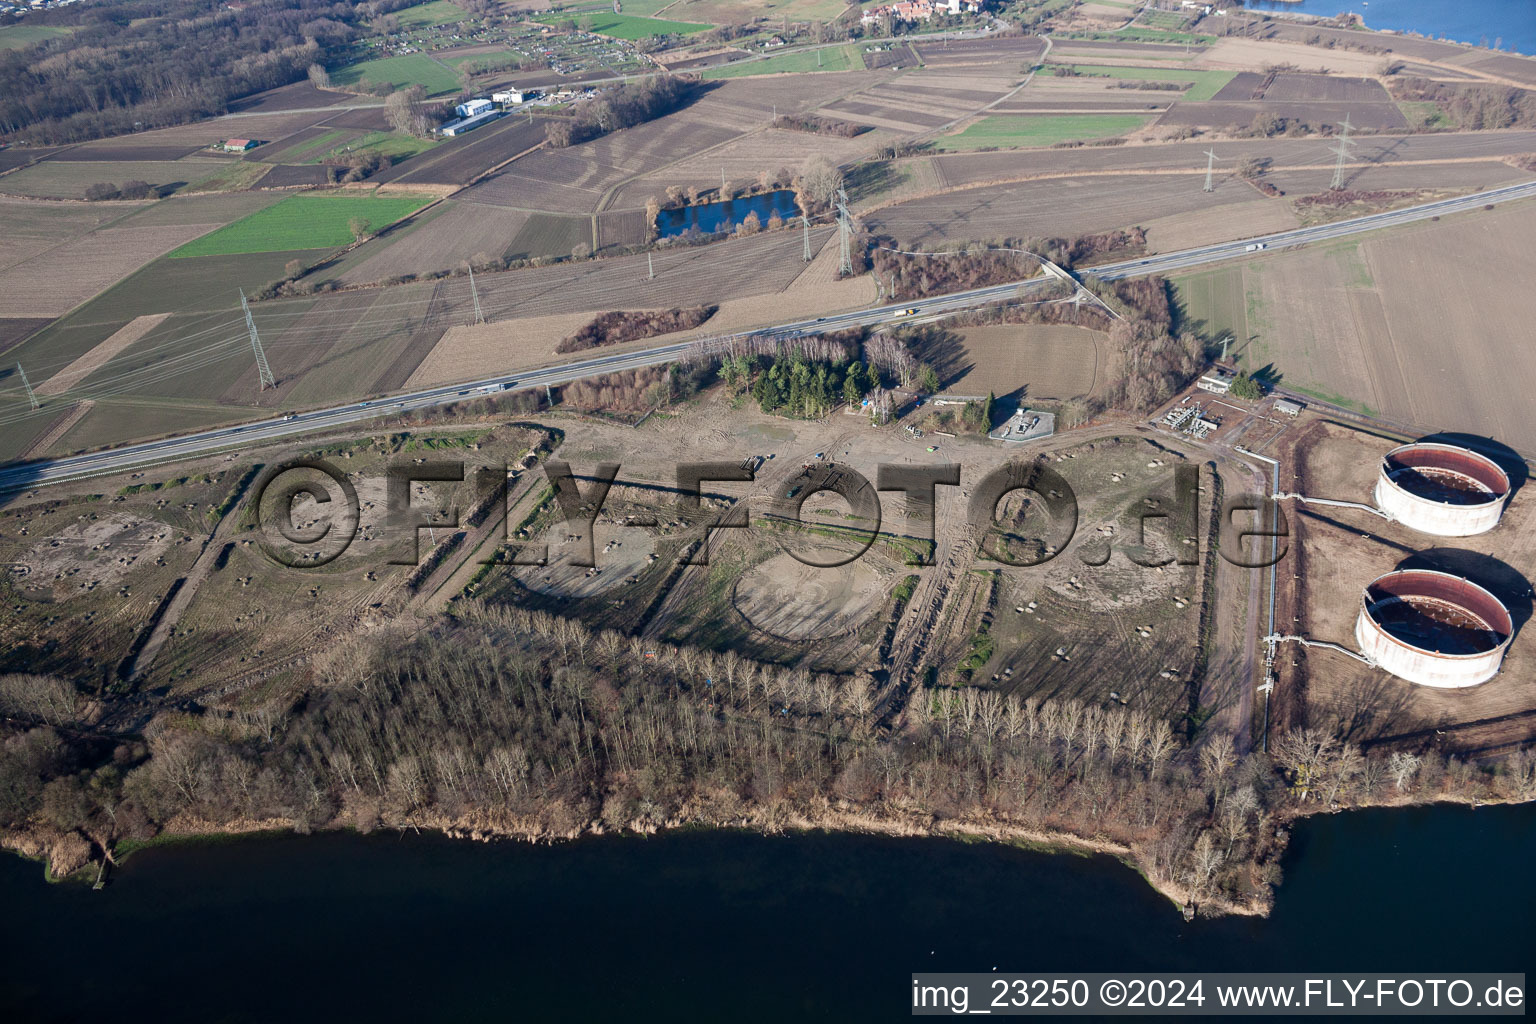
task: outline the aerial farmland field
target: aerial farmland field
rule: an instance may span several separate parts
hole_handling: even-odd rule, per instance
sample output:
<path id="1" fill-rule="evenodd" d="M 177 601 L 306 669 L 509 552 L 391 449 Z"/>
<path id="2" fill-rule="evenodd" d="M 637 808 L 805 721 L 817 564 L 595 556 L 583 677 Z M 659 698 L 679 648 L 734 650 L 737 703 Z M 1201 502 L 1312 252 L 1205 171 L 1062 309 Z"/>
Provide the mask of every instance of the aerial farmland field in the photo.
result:
<path id="1" fill-rule="evenodd" d="M 338 85 L 387 84 L 400 88 L 419 83 L 431 96 L 457 92 L 460 87 L 459 79 L 453 70 L 426 54 L 416 53 L 399 56 L 379 58 L 350 65 L 331 73 L 332 81 Z"/>
<path id="2" fill-rule="evenodd" d="M 1526 382 L 1536 370 L 1523 326 L 1536 319 L 1532 292 L 1518 285 L 1521 247 L 1536 223 L 1536 205 L 1525 203 L 1371 234 L 1347 241 L 1178 279 L 1176 285 L 1188 319 L 1211 338 L 1231 331 L 1245 368 L 1271 368 L 1283 385 L 1338 404 L 1431 429 L 1452 425 L 1519 444 L 1536 433 L 1536 406 Z M 1475 247 L 1483 256 L 1477 260 L 1444 260 L 1438 254 Z"/>
<path id="3" fill-rule="evenodd" d="M 935 143 L 944 150 L 961 150 L 991 147 L 1043 147 L 1071 141 L 1084 141 L 1114 137 L 1133 131 L 1147 123 L 1147 117 L 1125 114 L 1085 114 L 1081 115 L 994 115 L 983 117 L 957 134 L 940 137 Z"/>
<path id="4" fill-rule="evenodd" d="M 426 197 L 355 196 L 340 194 L 308 194 L 293 196 L 180 248 L 170 255 L 176 258 L 328 248 L 344 245 L 354 239 L 348 222 L 360 216 L 369 222 L 369 230 L 374 232 L 425 205 L 431 200 Z"/>
<path id="5" fill-rule="evenodd" d="M 15 24 L 0 27 L 0 50 L 20 49 L 45 40 L 68 34 L 73 30 L 64 27 L 43 25 Z"/>
<path id="6" fill-rule="evenodd" d="M 147 161 L 121 160 L 109 162 L 60 162 L 46 160 L 6 175 L 0 182 L 0 189 L 9 194 L 55 199 L 82 199 L 88 186 L 99 183 L 121 184 L 130 180 L 138 180 L 161 189 L 179 188 L 232 166 L 232 161 L 192 157 L 173 161 Z"/>
<path id="7" fill-rule="evenodd" d="M 1187 101 L 1201 101 L 1210 100 L 1235 76 L 1236 72 L 1224 71 L 1200 71 L 1183 68 L 1115 66 L 1107 65 L 1071 65 L 1072 70 L 1085 77 L 1106 77 L 1131 80 L 1150 80 L 1194 83 L 1182 98 Z"/>
<path id="8" fill-rule="evenodd" d="M 850 45 L 836 48 L 820 48 L 771 56 L 763 60 L 743 61 L 708 69 L 702 74 L 705 79 L 716 79 L 798 72 L 827 72 L 863 70 L 865 65 L 858 46 Z"/>
<path id="9" fill-rule="evenodd" d="M 685 35 L 705 31 L 713 27 L 707 24 L 672 21 L 604 12 L 583 12 L 576 15 L 579 26 L 584 27 L 590 24 L 590 32 L 628 40 L 639 40 L 653 36 L 674 34 Z M 536 20 L 549 24 L 570 19 L 570 14 L 544 16 Z"/>
<path id="10" fill-rule="evenodd" d="M 431 2 L 423 3 L 393 12 L 402 28 L 413 29 L 465 20 L 469 16 L 463 9 L 446 0 L 431 0 Z"/>

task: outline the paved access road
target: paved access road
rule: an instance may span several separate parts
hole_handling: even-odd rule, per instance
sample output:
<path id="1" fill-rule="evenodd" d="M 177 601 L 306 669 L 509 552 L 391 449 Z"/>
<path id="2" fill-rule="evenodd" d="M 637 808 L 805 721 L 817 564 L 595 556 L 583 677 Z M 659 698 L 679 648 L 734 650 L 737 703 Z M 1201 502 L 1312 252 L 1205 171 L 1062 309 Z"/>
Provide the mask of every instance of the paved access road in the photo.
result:
<path id="1" fill-rule="evenodd" d="M 691 341 L 620 354 L 596 357 L 533 371 L 489 377 L 469 383 L 434 388 L 299 413 L 289 417 L 227 427 L 75 456 L 13 465 L 0 469 L 0 493 L 182 460 L 220 451 L 363 422 L 382 416 L 441 405 L 497 392 L 554 386 L 589 377 L 674 362 L 692 345 Z M 1536 181 L 1333 223 L 1095 267 L 1090 273 L 1106 281 L 1184 270 L 1244 255 L 1260 245 L 1267 249 L 1302 245 L 1518 199 L 1536 197 Z M 870 326 L 918 317 L 922 319 L 1002 300 L 1047 284 L 1049 277 L 997 285 L 909 303 L 882 306 L 816 319 L 794 321 L 742 335 L 788 338 L 859 325 Z"/>

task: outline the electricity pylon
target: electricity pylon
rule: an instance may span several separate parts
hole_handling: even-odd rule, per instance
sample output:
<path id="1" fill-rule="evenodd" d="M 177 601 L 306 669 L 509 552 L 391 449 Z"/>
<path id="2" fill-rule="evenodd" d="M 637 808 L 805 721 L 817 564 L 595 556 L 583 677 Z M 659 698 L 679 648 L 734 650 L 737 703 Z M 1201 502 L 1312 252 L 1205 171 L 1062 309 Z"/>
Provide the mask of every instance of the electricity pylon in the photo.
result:
<path id="1" fill-rule="evenodd" d="M 1347 114 L 1345 120 L 1341 125 L 1342 131 L 1336 150 L 1337 158 L 1331 186 L 1331 190 L 1341 190 L 1343 186 L 1343 177 L 1344 163 L 1347 156 L 1350 142 L 1349 133 L 1352 127 Z"/>
<path id="2" fill-rule="evenodd" d="M 32 410 L 35 411 L 40 408 L 40 404 L 19 361 L 16 368 L 20 376 Z"/>
<path id="3" fill-rule="evenodd" d="M 474 277 L 472 264 L 469 269 L 469 281 L 472 293 L 473 306 L 475 322 L 482 325 L 485 321 L 482 312 L 477 289 Z"/>
<path id="4" fill-rule="evenodd" d="M 803 230 L 803 260 L 806 262 L 811 262 L 813 258 L 809 230 L 809 224 L 808 217 L 802 214 Z"/>
<path id="5" fill-rule="evenodd" d="M 839 223 L 840 255 L 839 272 L 843 274 L 852 274 L 853 270 L 851 256 L 851 216 L 847 208 L 847 200 L 846 191 L 840 187 L 837 193 L 838 198 L 836 205 Z"/>
<path id="6" fill-rule="evenodd" d="M 267 388 L 276 386 L 275 378 L 266 359 L 252 315 L 249 309 L 247 301 L 241 288 L 240 293 L 242 309 L 244 313 L 259 374 L 259 387 L 262 391 Z"/>
<path id="7" fill-rule="evenodd" d="M 1205 152 L 1208 157 L 1208 166 L 1203 191 L 1209 193 L 1214 191 L 1213 178 L 1213 174 L 1214 162 L 1217 158 L 1213 150 L 1209 150 Z"/>

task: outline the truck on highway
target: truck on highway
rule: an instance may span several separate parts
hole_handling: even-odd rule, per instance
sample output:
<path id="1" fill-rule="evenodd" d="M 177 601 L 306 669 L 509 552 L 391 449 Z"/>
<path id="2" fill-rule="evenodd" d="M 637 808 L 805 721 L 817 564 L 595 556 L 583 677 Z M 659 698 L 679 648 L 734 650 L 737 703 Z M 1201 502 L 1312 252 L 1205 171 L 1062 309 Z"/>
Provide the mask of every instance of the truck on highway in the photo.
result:
<path id="1" fill-rule="evenodd" d="M 911 316 L 916 314 L 920 311 L 920 307 L 911 307 L 897 312 L 894 316 L 898 318 Z"/>
<path id="2" fill-rule="evenodd" d="M 1266 249 L 1266 243 L 1259 242 L 1261 243 L 1253 243 L 1246 246 L 1245 252 L 1252 252 Z"/>

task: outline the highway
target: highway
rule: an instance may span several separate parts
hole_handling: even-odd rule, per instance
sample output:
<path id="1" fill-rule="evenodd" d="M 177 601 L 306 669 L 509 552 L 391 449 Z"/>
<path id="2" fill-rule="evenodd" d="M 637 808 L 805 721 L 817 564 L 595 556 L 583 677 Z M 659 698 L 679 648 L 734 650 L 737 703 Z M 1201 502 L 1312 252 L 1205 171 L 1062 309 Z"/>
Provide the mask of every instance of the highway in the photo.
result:
<path id="1" fill-rule="evenodd" d="M 0 468 L 0 494 L 202 456 L 217 452 L 360 423 L 378 418 L 508 391 L 520 391 L 564 384 L 584 378 L 674 362 L 694 343 L 684 342 L 642 350 L 590 358 L 538 370 L 502 375 L 294 414 L 289 416 L 206 431 L 63 458 L 14 464 Z M 1096 267 L 1084 272 L 1108 281 L 1189 269 L 1269 249 L 1304 245 L 1518 199 L 1536 197 L 1536 181 L 1337 222 Z M 814 319 L 804 319 L 727 337 L 793 337 L 856 326 L 874 326 L 895 321 L 916 322 L 906 310 L 918 308 L 921 320 L 1018 296 L 1021 290 L 1042 287 L 1054 279 L 1046 277 L 985 287 L 934 298 L 882 306 Z"/>

